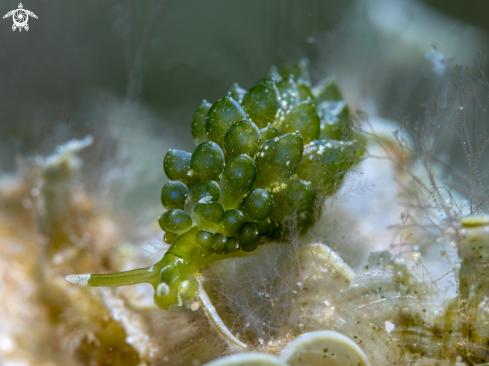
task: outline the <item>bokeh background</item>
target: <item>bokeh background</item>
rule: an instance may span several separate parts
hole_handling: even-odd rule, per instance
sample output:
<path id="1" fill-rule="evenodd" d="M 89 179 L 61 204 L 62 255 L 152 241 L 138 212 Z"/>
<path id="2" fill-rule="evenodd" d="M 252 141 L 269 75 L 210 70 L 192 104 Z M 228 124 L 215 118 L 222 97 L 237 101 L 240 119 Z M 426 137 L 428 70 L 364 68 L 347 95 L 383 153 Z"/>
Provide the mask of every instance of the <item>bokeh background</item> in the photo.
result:
<path id="1" fill-rule="evenodd" d="M 29 20 L 30 31 L 11 32 L 12 18 L 0 21 L 0 173 L 13 173 L 19 156 L 48 155 L 61 143 L 90 134 L 95 139 L 92 147 L 84 151 L 83 183 L 106 198 L 109 193 L 102 191 L 108 180 L 122 188 L 117 197 L 109 197 L 115 208 L 130 208 L 133 220 L 146 220 L 142 212 L 158 195 L 165 178 L 160 162 L 168 148 L 194 149 L 190 131 L 190 120 L 193 112 L 203 99 L 213 102 L 223 95 L 234 82 L 245 88 L 252 86 L 270 67 L 305 58 L 309 60 L 313 80 L 317 81 L 330 73 L 334 73 L 351 106 L 394 121 L 401 121 L 404 117 L 419 118 L 421 103 L 431 103 L 449 87 L 449 75 L 454 64 L 472 65 L 478 50 L 487 52 L 489 24 L 485 16 L 489 11 L 489 0 L 456 1 L 362 0 L 329 1 L 309 0 L 211 0 L 79 1 L 37 0 L 23 3 L 24 7 L 34 12 L 39 18 Z M 2 14 L 18 7 L 17 1 L 5 0 L 0 3 Z M 430 62 L 425 55 L 434 47 L 438 59 Z"/>

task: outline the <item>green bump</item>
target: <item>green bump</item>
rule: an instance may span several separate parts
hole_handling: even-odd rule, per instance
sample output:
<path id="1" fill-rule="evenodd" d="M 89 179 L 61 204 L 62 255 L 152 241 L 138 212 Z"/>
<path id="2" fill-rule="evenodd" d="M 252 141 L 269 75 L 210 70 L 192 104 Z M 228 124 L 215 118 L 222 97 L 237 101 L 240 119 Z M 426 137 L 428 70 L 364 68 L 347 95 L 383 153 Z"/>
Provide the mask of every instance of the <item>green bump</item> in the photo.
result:
<path id="1" fill-rule="evenodd" d="M 244 120 L 236 123 L 229 128 L 224 137 L 224 155 L 227 162 L 234 157 L 241 154 L 245 154 L 253 158 L 261 143 L 261 137 L 260 132 L 256 125 L 252 122 Z"/>
<path id="2" fill-rule="evenodd" d="M 302 158 L 303 146 L 303 139 L 299 133 L 290 133 L 279 137 L 265 141 L 255 155 L 255 161 L 257 169 L 257 177 L 255 183 L 255 187 L 261 188 L 265 188 L 274 183 L 279 183 L 289 178 L 295 170 Z"/>
<path id="3" fill-rule="evenodd" d="M 328 195 L 334 193 L 339 187 L 343 180 L 345 175 L 354 164 L 358 162 L 357 151 L 357 144 L 354 142 L 348 142 L 328 140 L 318 140 L 305 146 L 302 161 L 297 170 L 298 177 L 311 182 L 313 188 Z"/>
<path id="4" fill-rule="evenodd" d="M 239 232 L 245 223 L 245 217 L 241 211 L 234 209 L 230 209 L 225 212 L 224 218 L 222 224 L 222 231 L 225 235 L 230 236 L 235 234 Z"/>
<path id="5" fill-rule="evenodd" d="M 226 238 L 228 239 L 226 247 L 227 252 L 232 253 L 233 253 L 239 250 L 240 248 L 238 240 L 234 237 L 230 237 Z"/>
<path id="6" fill-rule="evenodd" d="M 357 134 L 353 132 L 350 121 L 349 111 L 347 106 L 337 85 L 332 77 L 328 77 L 312 90 L 315 97 L 315 102 L 317 111 L 321 121 L 321 126 L 320 139 L 341 140 L 350 140 L 354 138 L 361 140 L 362 138 Z"/>
<path id="7" fill-rule="evenodd" d="M 310 100 L 311 102 L 315 100 L 311 90 L 308 85 L 304 84 L 299 84 L 297 88 L 298 88 L 299 97 L 299 101 L 302 102 Z"/>
<path id="8" fill-rule="evenodd" d="M 161 194 L 161 202 L 163 206 L 169 210 L 176 208 L 183 209 L 186 200 L 189 192 L 186 185 L 179 181 L 170 181 L 163 186 Z"/>
<path id="9" fill-rule="evenodd" d="M 268 125 L 260 130 L 261 138 L 262 143 L 266 141 L 267 140 L 277 137 L 278 137 L 281 135 L 279 131 L 277 129 L 273 128 L 271 124 L 268 124 Z"/>
<path id="10" fill-rule="evenodd" d="M 229 161 L 226 165 L 220 179 L 220 197 L 219 202 L 223 205 L 225 209 L 238 208 L 243 198 L 251 189 L 255 181 L 257 172 L 255 163 L 253 159 L 246 155 L 238 155 Z"/>
<path id="11" fill-rule="evenodd" d="M 252 223 L 246 223 L 238 235 L 240 245 L 243 250 L 248 252 L 256 249 L 258 245 L 259 237 L 259 233 L 257 227 Z"/>
<path id="12" fill-rule="evenodd" d="M 183 281 L 179 287 L 178 288 L 178 292 L 182 300 L 187 301 L 189 300 L 198 292 L 200 285 L 198 280 L 194 278 L 190 278 L 188 279 Z"/>
<path id="13" fill-rule="evenodd" d="M 157 296 L 165 296 L 169 294 L 170 293 L 170 289 L 167 283 L 163 282 L 161 282 L 157 287 L 155 294 Z"/>
<path id="14" fill-rule="evenodd" d="M 211 106 L 212 105 L 205 100 L 204 100 L 195 112 L 192 119 L 191 130 L 194 141 L 197 146 L 204 142 L 208 140 L 205 129 L 205 125 L 206 117 Z"/>
<path id="15" fill-rule="evenodd" d="M 160 226 L 164 231 L 173 233 L 177 234 L 181 234 L 189 230 L 192 226 L 192 220 L 188 214 L 184 211 L 180 209 L 173 209 L 168 211 L 159 217 L 158 221 Z"/>
<path id="16" fill-rule="evenodd" d="M 168 244 L 172 244 L 174 242 L 178 235 L 173 233 L 167 232 L 166 232 L 163 237 L 165 242 Z"/>
<path id="17" fill-rule="evenodd" d="M 212 248 L 214 244 L 214 235 L 211 233 L 206 231 L 200 230 L 195 235 L 195 239 L 197 243 L 201 248 L 208 249 Z"/>
<path id="18" fill-rule="evenodd" d="M 277 88 L 279 92 L 282 109 L 287 110 L 291 109 L 299 103 L 299 94 L 297 86 L 293 79 L 294 78 L 287 78 L 277 83 Z"/>
<path id="19" fill-rule="evenodd" d="M 219 231 L 220 226 L 220 222 L 223 220 L 225 211 L 220 203 L 216 202 L 209 202 L 207 203 L 200 203 L 195 206 L 192 215 L 193 219 L 200 230 L 205 230 L 214 233 Z"/>
<path id="20" fill-rule="evenodd" d="M 343 99 L 341 92 L 338 87 L 335 81 L 334 77 L 329 76 L 320 82 L 318 85 L 314 87 L 312 91 L 316 101 L 316 105 L 317 105 L 324 101 L 338 101 Z"/>
<path id="21" fill-rule="evenodd" d="M 288 78 L 292 77 L 294 81 L 298 83 L 299 81 L 309 82 L 310 78 L 309 73 L 307 69 L 308 63 L 307 59 L 303 59 L 298 63 L 291 63 L 287 64 L 281 68 L 278 72 L 280 76 L 284 79 L 288 79 Z"/>
<path id="22" fill-rule="evenodd" d="M 190 162 L 190 178 L 192 185 L 200 181 L 209 180 L 218 180 L 220 174 L 224 166 L 224 156 L 220 147 L 215 143 L 211 141 L 207 141 L 198 146 L 193 153 Z"/>
<path id="23" fill-rule="evenodd" d="M 200 248 L 200 252 L 202 257 L 207 257 L 211 256 L 214 252 L 213 249 Z"/>
<path id="24" fill-rule="evenodd" d="M 256 226 L 260 235 L 265 235 L 265 236 L 270 232 L 271 226 L 271 220 L 269 219 L 268 219 L 261 221 L 253 223 L 256 225 Z"/>
<path id="25" fill-rule="evenodd" d="M 273 209 L 274 203 L 271 195 L 266 191 L 262 189 L 255 189 L 247 195 L 243 201 L 241 208 L 242 212 L 244 213 L 245 217 L 254 221 L 262 221 L 267 219 L 270 215 Z"/>
<path id="26" fill-rule="evenodd" d="M 266 77 L 263 78 L 262 81 L 269 81 L 273 79 L 276 82 L 282 80 L 282 76 L 280 75 L 276 66 L 272 66 L 266 76 Z"/>
<path id="27" fill-rule="evenodd" d="M 212 105 L 207 115 L 205 123 L 205 129 L 208 140 L 215 142 L 222 148 L 226 131 L 235 123 L 242 120 L 246 120 L 247 118 L 246 114 L 242 107 L 232 97 L 228 96 L 218 100 L 217 102 Z"/>
<path id="28" fill-rule="evenodd" d="M 220 194 L 220 188 L 218 183 L 212 180 L 208 180 L 206 181 L 201 181 L 194 185 L 189 194 L 186 200 L 184 208 L 187 213 L 191 215 L 196 204 L 201 203 L 219 200 Z"/>
<path id="29" fill-rule="evenodd" d="M 177 180 L 183 182 L 184 184 L 188 184 L 189 178 L 189 174 L 191 154 L 183 150 L 170 149 L 165 156 L 163 163 L 165 173 L 170 180 Z"/>
<path id="30" fill-rule="evenodd" d="M 295 107 L 282 117 L 279 123 L 279 131 L 284 134 L 298 131 L 302 136 L 304 144 L 306 144 L 318 139 L 320 134 L 320 120 L 315 108 L 313 105 L 307 102 L 303 102 Z"/>
<path id="31" fill-rule="evenodd" d="M 317 107 L 318 114 L 321 120 L 320 133 L 320 139 L 337 140 L 347 140 L 351 139 L 353 133 L 350 121 L 349 110 L 344 101 L 326 101 L 320 103 Z"/>
<path id="32" fill-rule="evenodd" d="M 278 89 L 277 89 L 273 80 L 264 80 L 251 88 L 244 97 L 242 103 L 243 108 L 254 123 L 260 128 L 262 128 L 273 122 L 280 108 L 279 95 Z"/>
<path id="33" fill-rule="evenodd" d="M 271 221 L 268 233 L 267 232 L 266 236 L 272 238 L 276 236 L 280 231 L 280 227 L 278 222 L 276 221 L 272 221 L 271 219 Z"/>
<path id="34" fill-rule="evenodd" d="M 302 180 L 290 179 L 272 188 L 270 192 L 273 198 L 274 204 L 274 208 L 270 216 L 271 220 L 281 221 L 287 217 L 293 217 L 305 211 L 311 205 L 314 195 L 314 193 L 310 182 Z"/>
<path id="35" fill-rule="evenodd" d="M 228 240 L 226 236 L 220 233 L 216 233 L 214 237 L 214 244 L 213 248 L 216 253 L 218 254 L 222 254 L 226 248 L 227 244 L 228 244 Z"/>
<path id="36" fill-rule="evenodd" d="M 239 86 L 237 83 L 234 83 L 232 87 L 230 88 L 229 93 L 232 98 L 237 102 L 238 102 L 240 105 L 242 101 L 245 94 L 246 94 L 246 90 L 240 87 Z"/>

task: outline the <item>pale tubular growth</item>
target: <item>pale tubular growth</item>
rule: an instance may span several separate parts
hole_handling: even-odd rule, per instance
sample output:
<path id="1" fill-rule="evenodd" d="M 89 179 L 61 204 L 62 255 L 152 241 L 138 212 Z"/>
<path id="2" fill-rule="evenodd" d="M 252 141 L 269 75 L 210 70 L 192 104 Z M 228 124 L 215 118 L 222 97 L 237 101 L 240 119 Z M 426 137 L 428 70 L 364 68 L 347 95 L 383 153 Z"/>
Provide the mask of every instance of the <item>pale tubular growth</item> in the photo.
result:
<path id="1" fill-rule="evenodd" d="M 206 364 L 203 366 L 288 366 L 288 365 L 276 357 L 265 353 L 251 352 L 252 353 L 247 353 L 232 355 L 227 357 L 221 358 Z"/>
<path id="2" fill-rule="evenodd" d="M 71 140 L 62 145 L 57 146 L 55 153 L 45 158 L 36 158 L 36 163 L 41 169 L 41 182 L 40 193 L 37 203 L 39 213 L 38 224 L 41 232 L 49 238 L 49 242 L 47 251 L 51 257 L 69 241 L 70 233 L 67 231 L 70 226 L 70 217 L 69 210 L 72 193 L 70 189 L 74 176 L 81 166 L 82 162 L 76 155 L 78 152 L 92 144 L 93 140 L 92 136 L 88 135 L 83 140 Z"/>
<path id="3" fill-rule="evenodd" d="M 304 334 L 292 341 L 283 351 L 279 357 L 263 353 L 245 353 L 233 355 L 216 360 L 206 364 L 205 366 L 341 366 L 371 366 L 364 352 L 354 341 L 340 333 L 333 331 L 325 330 L 327 331 L 316 331 Z"/>
<path id="4" fill-rule="evenodd" d="M 42 161 L 43 169 L 49 169 L 53 167 L 58 168 L 62 164 L 66 164 L 70 170 L 74 170 L 78 168 L 81 164 L 80 160 L 76 158 L 75 154 L 92 144 L 93 140 L 92 136 L 88 135 L 84 139 L 80 140 L 71 140 L 62 145 L 57 146 L 55 153 L 49 156 Z"/>
<path id="5" fill-rule="evenodd" d="M 354 341 L 342 334 L 334 331 L 326 330 L 324 331 L 317 331 L 301 335 L 289 344 L 281 354 L 280 359 L 290 366 L 329 365 L 356 366 L 371 366 L 364 352 Z"/>
<path id="6" fill-rule="evenodd" d="M 243 350 L 247 348 L 247 345 L 237 339 L 223 322 L 212 303 L 208 295 L 199 280 L 199 291 L 197 297 L 207 317 L 220 336 L 227 341 L 230 346 L 236 349 Z"/>
<path id="7" fill-rule="evenodd" d="M 340 288 L 345 287 L 350 284 L 356 276 L 356 275 L 352 268 L 334 251 L 324 244 L 320 243 L 313 243 L 304 246 L 299 254 L 299 258 L 304 275 L 307 281 L 307 276 L 312 275 L 312 271 L 316 272 L 319 271 L 324 274 L 329 272 L 329 276 L 333 281 L 337 281 L 343 283 L 338 286 Z"/>

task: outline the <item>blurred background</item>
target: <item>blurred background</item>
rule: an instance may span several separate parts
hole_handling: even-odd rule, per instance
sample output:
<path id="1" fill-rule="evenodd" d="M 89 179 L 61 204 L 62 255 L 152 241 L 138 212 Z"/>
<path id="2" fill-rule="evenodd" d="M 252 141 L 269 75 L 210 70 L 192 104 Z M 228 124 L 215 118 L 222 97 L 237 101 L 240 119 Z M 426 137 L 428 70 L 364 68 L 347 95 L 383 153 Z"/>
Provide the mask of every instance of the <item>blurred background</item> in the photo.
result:
<path id="1" fill-rule="evenodd" d="M 194 147 L 190 132 L 190 118 L 203 98 L 212 103 L 225 94 L 234 82 L 247 89 L 273 66 L 308 58 L 314 82 L 333 72 L 353 109 L 362 108 L 370 114 L 400 122 L 406 116 L 416 119 L 421 114 L 420 103 L 431 103 L 447 89 L 453 64 L 472 65 L 478 50 L 487 52 L 489 24 L 485 16 L 489 11 L 489 2 L 484 0 L 455 1 L 365 0 L 326 1 L 312 0 L 213 0 L 77 1 L 38 0 L 23 3 L 24 8 L 34 12 L 39 19 L 29 18 L 30 31 L 12 32 L 12 18 L 3 19 L 0 24 L 0 173 L 15 172 L 17 156 L 49 155 L 61 143 L 91 134 L 95 143 L 83 152 L 83 183 L 103 197 L 107 179 L 125 189 L 110 200 L 131 209 L 133 220 L 146 219 L 135 214 L 156 200 L 165 178 L 160 162 L 168 149 L 176 147 L 192 151 Z M 5 13 L 18 7 L 17 1 L 3 0 L 0 11 Z"/>

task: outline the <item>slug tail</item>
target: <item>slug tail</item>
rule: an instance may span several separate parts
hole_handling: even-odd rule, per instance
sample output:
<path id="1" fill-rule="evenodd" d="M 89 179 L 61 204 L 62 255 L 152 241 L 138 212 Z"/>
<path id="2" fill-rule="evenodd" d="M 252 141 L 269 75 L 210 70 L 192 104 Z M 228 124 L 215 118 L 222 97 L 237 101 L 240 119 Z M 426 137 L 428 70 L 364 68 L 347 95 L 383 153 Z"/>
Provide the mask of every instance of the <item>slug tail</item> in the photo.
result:
<path id="1" fill-rule="evenodd" d="M 128 271 L 106 274 L 84 274 L 70 275 L 65 278 L 68 282 L 78 285 L 96 287 L 112 287 L 132 285 L 142 283 L 149 283 L 153 285 L 158 284 L 158 276 L 156 272 L 153 272 L 153 267 L 142 268 Z"/>

